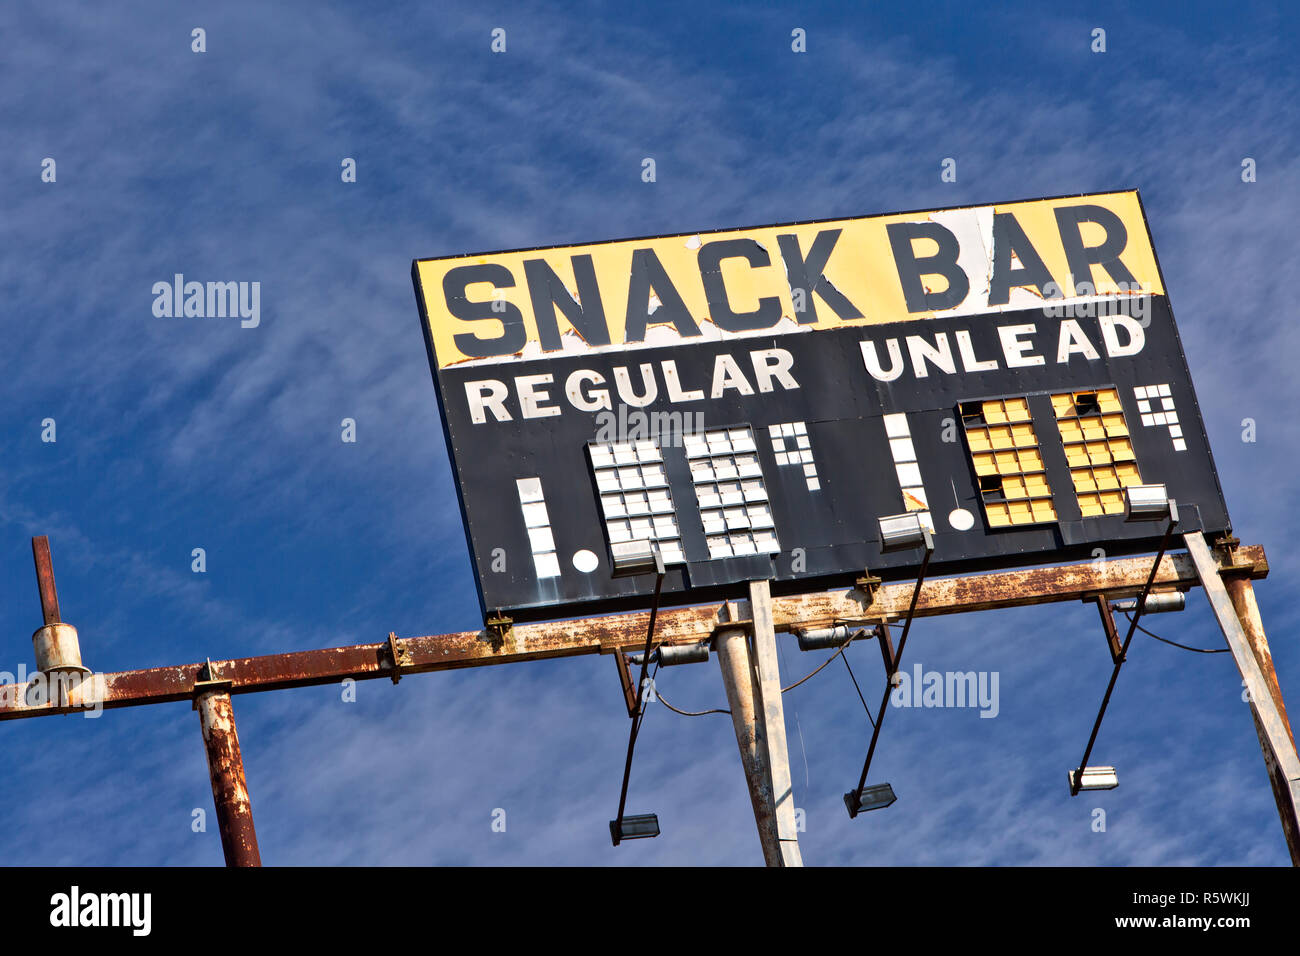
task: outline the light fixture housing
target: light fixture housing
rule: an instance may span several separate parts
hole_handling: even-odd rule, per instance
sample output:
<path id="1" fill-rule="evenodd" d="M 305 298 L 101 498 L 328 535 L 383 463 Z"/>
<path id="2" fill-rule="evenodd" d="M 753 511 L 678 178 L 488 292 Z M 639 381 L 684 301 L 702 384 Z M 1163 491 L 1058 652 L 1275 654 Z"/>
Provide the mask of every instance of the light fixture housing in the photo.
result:
<path id="1" fill-rule="evenodd" d="M 859 795 L 851 791 L 844 794 L 844 802 L 852 819 L 862 812 L 885 808 L 893 804 L 897 798 L 890 783 L 865 786 Z"/>
<path id="2" fill-rule="evenodd" d="M 929 529 L 922 520 L 920 512 L 907 512 L 902 514 L 882 517 L 878 519 L 881 542 L 883 551 L 893 551 L 924 546 L 926 550 L 933 550 L 933 541 Z"/>
<path id="3" fill-rule="evenodd" d="M 702 642 L 693 644 L 667 645 L 660 646 L 655 653 L 660 666 L 672 666 L 695 663 L 707 662 L 709 658 L 709 643 Z"/>
<path id="4" fill-rule="evenodd" d="M 613 820 L 609 823 L 611 838 L 615 846 L 625 840 L 651 838 L 661 835 L 657 814 L 651 813 L 639 815 L 625 815 L 621 821 Z"/>
<path id="5" fill-rule="evenodd" d="M 1119 784 L 1116 769 L 1112 766 L 1084 767 L 1082 777 L 1078 786 L 1077 791 L 1094 790 L 1108 790 L 1115 789 Z M 1076 792 L 1075 782 L 1077 770 L 1072 769 L 1067 773 L 1072 793 Z"/>
<path id="6" fill-rule="evenodd" d="M 654 573 L 663 574 L 665 569 L 663 559 L 655 542 L 648 540 L 638 540 L 611 544 L 612 571 L 615 577 Z"/>
<path id="7" fill-rule="evenodd" d="M 808 628 L 796 629 L 794 633 L 801 651 L 808 651 L 826 649 L 838 649 L 851 637 L 855 630 L 849 626 L 841 624 L 826 628 Z"/>
<path id="8" fill-rule="evenodd" d="M 1148 485 L 1129 485 L 1124 488 L 1125 512 L 1125 521 L 1161 520 L 1168 518 L 1177 521 L 1176 503 L 1169 498 L 1165 484 L 1150 484 Z"/>
<path id="9" fill-rule="evenodd" d="M 1142 609 L 1142 615 L 1156 613 L 1183 611 L 1186 603 L 1186 596 L 1184 592 L 1178 591 L 1166 591 L 1149 594 L 1144 603 Z M 1112 608 L 1117 611 L 1131 612 L 1136 610 L 1138 603 L 1138 597 L 1133 597 L 1114 602 Z"/>

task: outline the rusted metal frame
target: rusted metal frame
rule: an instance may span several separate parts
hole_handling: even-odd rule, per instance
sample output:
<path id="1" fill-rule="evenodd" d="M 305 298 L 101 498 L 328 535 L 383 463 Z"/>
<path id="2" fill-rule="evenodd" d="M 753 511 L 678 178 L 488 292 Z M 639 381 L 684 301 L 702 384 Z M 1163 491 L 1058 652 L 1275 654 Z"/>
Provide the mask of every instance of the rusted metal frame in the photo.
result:
<path id="1" fill-rule="evenodd" d="M 1230 566 L 1220 570 L 1220 576 L 1223 580 L 1248 642 L 1262 673 L 1272 701 L 1280 716 L 1291 744 L 1295 747 L 1295 738 L 1277 678 L 1270 647 L 1264 631 L 1257 601 L 1249 577 L 1234 567 Z"/>
<path id="2" fill-rule="evenodd" d="M 1249 703 L 1292 863 L 1300 867 L 1300 760 L 1276 680 L 1258 612 L 1248 578 L 1243 578 L 1231 546 L 1226 547 L 1227 564 L 1212 553 L 1202 533 L 1187 534 L 1189 553 L 1195 563 L 1208 599 L 1248 692 Z M 1237 592 L 1236 600 L 1228 584 L 1234 580 L 1242 583 L 1233 585 Z"/>
<path id="3" fill-rule="evenodd" d="M 564 621 L 514 625 L 497 648 L 483 630 L 404 638 L 399 642 L 405 661 L 399 672 L 405 675 L 508 662 L 616 652 L 644 641 L 650 614 L 637 612 Z M 1107 561 L 1100 570 L 1095 562 L 929 580 L 913 612 L 917 617 L 1087 599 L 1099 593 L 1119 597 L 1137 594 L 1151 566 L 1149 558 L 1126 558 Z M 394 676 L 387 641 L 219 661 L 221 673 L 232 682 L 231 695 Z M 66 704 L 24 704 L 26 685 L 0 687 L 0 721 L 67 713 L 92 704 L 108 709 L 189 700 L 205 664 L 197 663 L 93 675 Z M 772 599 L 774 627 L 783 632 L 794 626 L 823 627 L 846 621 L 897 619 L 905 613 L 913 590 L 911 582 L 880 585 L 870 604 L 857 589 Z M 662 644 L 698 643 L 713 634 L 720 624 L 719 603 L 658 611 L 656 638 Z M 1166 555 L 1158 566 L 1155 585 L 1185 588 L 1198 584 L 1195 568 L 1187 554 Z M 1234 574 L 1256 579 L 1268 576 L 1268 564 L 1261 546 L 1244 546 L 1236 549 Z"/>
<path id="4" fill-rule="evenodd" d="M 230 695 L 226 693 L 213 691 L 199 695 L 194 702 L 198 710 L 225 862 L 229 867 L 258 867 L 261 862 Z"/>
<path id="5" fill-rule="evenodd" d="M 881 623 L 876 626 L 875 630 L 882 656 L 887 679 L 892 685 L 897 666 L 898 659 L 891 637 L 888 624 Z"/>
<path id="6" fill-rule="evenodd" d="M 1257 711 L 1252 708 L 1251 714 L 1278 812 L 1293 867 L 1300 867 L 1300 822 L 1295 811 L 1296 801 L 1292 798 L 1290 785 L 1279 761 L 1271 746 L 1267 733 Z"/>
<path id="7" fill-rule="evenodd" d="M 1122 656 L 1121 646 L 1112 612 L 1109 604 L 1110 598 L 1105 595 L 1095 595 L 1092 599 L 1096 604 L 1098 608 L 1111 657 L 1114 665 L 1120 663 Z"/>
<path id="8" fill-rule="evenodd" d="M 616 848 L 621 842 L 620 836 L 625 809 L 635 745 L 645 710 L 645 685 L 665 571 L 661 556 L 656 549 L 655 558 L 657 567 L 656 582 L 646 635 L 639 680 L 637 685 L 635 707 L 631 715 L 631 723 L 617 815 L 610 823 L 611 841 Z"/>
<path id="9" fill-rule="evenodd" d="M 409 661 L 409 656 L 394 632 L 390 632 L 388 636 L 387 647 L 389 657 L 392 667 L 391 681 L 396 686 L 401 680 L 403 668 Z"/>
<path id="10" fill-rule="evenodd" d="M 201 730 L 209 771 L 215 809 L 225 861 L 228 867 L 261 867 L 261 862 L 242 756 L 229 691 L 231 685 L 229 681 L 217 679 L 209 663 L 203 675 L 205 679 L 195 684 L 193 709 L 199 713 Z"/>
<path id="11" fill-rule="evenodd" d="M 629 717 L 635 717 L 637 702 L 637 694 L 632 682 L 627 656 L 621 651 L 616 651 L 614 656 L 624 697 L 624 701 Z"/>
<path id="12" fill-rule="evenodd" d="M 889 696 L 893 690 L 894 678 L 906 644 L 933 551 L 933 547 L 927 533 L 925 553 L 913 591 L 905 622 L 896 653 L 891 654 L 893 667 L 887 671 L 887 679 L 883 696 L 878 709 L 868 750 L 857 786 L 851 793 L 853 799 L 849 801 L 848 810 L 851 818 L 855 818 L 858 813 L 858 808 L 886 712 Z"/>
<path id="13" fill-rule="evenodd" d="M 1159 567 L 1178 521 L 1176 504 L 1170 501 L 1171 512 L 1156 559 L 1152 565 L 1144 586 L 1138 598 L 1125 639 L 1114 660 L 1112 673 L 1083 755 L 1071 786 L 1071 796 L 1075 796 L 1080 792 L 1084 771 L 1093 748 L 1103 719 L 1128 650 L 1152 587 Z M 1103 612 L 1109 617 L 1109 608 Z"/>

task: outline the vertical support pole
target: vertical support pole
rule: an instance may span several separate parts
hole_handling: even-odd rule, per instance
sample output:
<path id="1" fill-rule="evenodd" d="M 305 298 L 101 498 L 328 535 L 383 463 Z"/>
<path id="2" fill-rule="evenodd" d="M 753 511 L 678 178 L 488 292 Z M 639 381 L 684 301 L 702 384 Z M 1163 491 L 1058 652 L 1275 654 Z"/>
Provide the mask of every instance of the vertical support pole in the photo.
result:
<path id="1" fill-rule="evenodd" d="M 44 624 L 49 625 L 61 623 L 60 611 L 52 564 L 51 552 L 47 535 L 32 537 L 32 547 Z"/>
<path id="2" fill-rule="evenodd" d="M 1293 747 L 1295 740 L 1274 667 L 1270 648 L 1264 631 L 1252 583 L 1247 575 L 1224 573 L 1223 580 L 1252 652 L 1261 671 L 1274 704 L 1279 713 Z"/>
<path id="3" fill-rule="evenodd" d="M 32 548 L 44 625 L 33 633 L 32 640 L 37 669 L 50 679 L 50 699 L 61 706 L 69 702 L 68 692 L 77 687 L 89 671 L 82 664 L 79 640 L 76 629 L 62 621 L 54 575 L 48 536 L 32 537 Z"/>
<path id="4" fill-rule="evenodd" d="M 1223 574 L 1224 582 L 1251 650 L 1285 729 L 1293 751 L 1295 747 L 1295 740 L 1276 674 L 1251 581 L 1247 575 Z M 1277 804 L 1293 865 L 1300 868 L 1300 823 L 1294 814 L 1288 815 L 1286 809 L 1291 803 L 1286 779 L 1278 762 L 1271 752 L 1263 726 L 1252 709 L 1255 725 L 1275 799 Z"/>
<path id="5" fill-rule="evenodd" d="M 200 690 L 195 699 L 194 706 L 199 715 L 225 861 L 228 867 L 261 867 L 261 860 L 252 815 L 241 752 L 229 693 L 222 689 Z"/>
<path id="6" fill-rule="evenodd" d="M 715 646 L 747 782 L 765 861 L 768 866 L 782 866 L 772 791 L 766 764 L 766 749 L 763 743 L 763 733 L 759 724 L 760 712 L 756 711 L 752 671 L 746 632 L 743 628 L 729 628 L 718 632 Z"/>
<path id="7" fill-rule="evenodd" d="M 1234 601 L 1216 560 L 1202 533 L 1186 534 L 1186 542 L 1198 575 L 1248 691 L 1251 709 L 1293 866 L 1300 866 L 1300 762 L 1279 689 L 1251 588 L 1248 580 L 1234 584 L 1239 593 L 1239 601 Z M 1257 638 L 1251 639 L 1250 631 L 1257 632 Z"/>
<path id="8" fill-rule="evenodd" d="M 767 785 L 774 804 L 774 818 L 781 866 L 802 866 L 796 826 L 795 807 L 788 756 L 788 750 L 769 581 L 759 580 L 750 583 L 750 600 L 753 625 L 753 657 L 756 674 L 757 702 L 761 710 L 768 776 Z"/>

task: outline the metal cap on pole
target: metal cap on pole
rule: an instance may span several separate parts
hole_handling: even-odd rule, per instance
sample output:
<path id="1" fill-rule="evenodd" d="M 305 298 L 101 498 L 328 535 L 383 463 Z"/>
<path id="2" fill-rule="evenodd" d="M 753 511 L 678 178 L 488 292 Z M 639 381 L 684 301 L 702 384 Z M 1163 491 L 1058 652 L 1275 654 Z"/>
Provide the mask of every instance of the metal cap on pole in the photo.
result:
<path id="1" fill-rule="evenodd" d="M 91 672 L 82 663 L 78 634 L 74 627 L 62 621 L 52 565 L 48 536 L 32 537 L 32 547 L 44 623 L 32 634 L 37 670 L 46 674 L 86 674 Z"/>

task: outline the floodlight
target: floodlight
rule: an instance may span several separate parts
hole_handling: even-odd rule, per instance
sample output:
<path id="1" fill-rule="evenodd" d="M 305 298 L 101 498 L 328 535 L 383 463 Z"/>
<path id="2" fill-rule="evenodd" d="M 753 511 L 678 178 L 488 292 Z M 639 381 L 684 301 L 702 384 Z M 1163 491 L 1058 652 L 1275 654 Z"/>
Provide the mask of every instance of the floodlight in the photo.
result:
<path id="1" fill-rule="evenodd" d="M 1167 591 L 1148 595 L 1142 606 L 1142 613 L 1146 614 L 1181 611 L 1185 608 L 1186 596 L 1182 591 Z M 1134 597 L 1115 602 L 1112 606 L 1115 611 L 1130 612 L 1136 610 L 1138 603 L 1138 598 Z"/>
<path id="2" fill-rule="evenodd" d="M 899 550 L 923 546 L 928 550 L 932 550 L 933 544 L 929 529 L 922 520 L 920 512 L 908 512 L 903 514 L 883 517 L 879 518 L 879 527 L 883 551 Z"/>
<path id="3" fill-rule="evenodd" d="M 660 829 L 657 814 L 651 813 L 641 815 L 625 816 L 620 819 L 613 820 L 609 823 L 611 838 L 614 846 L 625 840 L 659 837 Z"/>
<path id="4" fill-rule="evenodd" d="M 651 573 L 664 574 L 664 564 L 661 554 L 653 541 L 645 540 L 629 541 L 611 544 L 612 563 L 614 576 L 627 576 Z"/>
<path id="5" fill-rule="evenodd" d="M 623 839 L 638 839 L 658 836 L 660 831 L 655 813 L 629 817 L 625 815 L 628 788 L 636 740 L 644 714 L 645 698 L 638 694 L 635 698 L 635 707 L 630 710 L 631 723 L 617 815 L 610 823 L 611 840 L 616 848 Z M 657 545 L 653 542 L 639 541 L 621 549 L 617 543 L 612 549 L 616 569 L 621 557 L 625 568 L 637 568 L 624 573 L 637 573 L 642 570 L 654 570 L 657 575 L 644 648 L 640 656 L 640 678 L 636 687 L 645 688 L 665 570 L 663 558 Z M 644 563 L 647 549 L 652 560 L 651 568 L 645 568 Z"/>
<path id="6" fill-rule="evenodd" d="M 709 658 L 709 644 L 703 643 L 660 646 L 656 651 L 657 661 L 660 666 L 671 666 L 694 663 L 707 662 Z"/>
<path id="7" fill-rule="evenodd" d="M 1084 767 L 1079 784 L 1076 785 L 1076 770 L 1067 771 L 1072 795 L 1080 791 L 1089 790 L 1109 790 L 1117 788 L 1119 784 L 1116 769 L 1112 766 Z"/>
<path id="8" fill-rule="evenodd" d="M 1124 488 L 1125 508 L 1125 517 L 1127 521 L 1171 519 L 1177 521 L 1177 512 L 1175 503 L 1169 499 L 1165 484 L 1152 484 L 1148 485 L 1130 485 Z"/>
<path id="9" fill-rule="evenodd" d="M 896 801 L 897 798 L 889 782 L 865 787 L 858 793 L 851 791 L 844 794 L 844 802 L 851 818 L 855 818 L 860 812 L 886 808 Z"/>
<path id="10" fill-rule="evenodd" d="M 837 625 L 827 628 L 806 628 L 794 630 L 801 651 L 806 651 L 824 649 L 837 649 L 850 639 L 855 630 L 847 625 Z"/>

